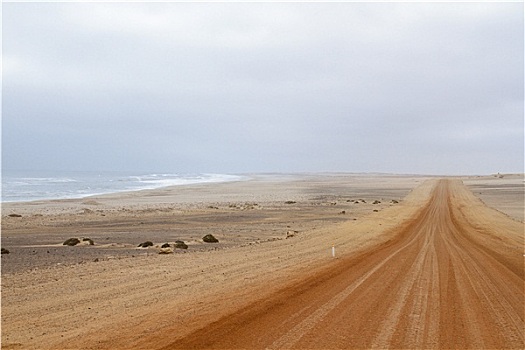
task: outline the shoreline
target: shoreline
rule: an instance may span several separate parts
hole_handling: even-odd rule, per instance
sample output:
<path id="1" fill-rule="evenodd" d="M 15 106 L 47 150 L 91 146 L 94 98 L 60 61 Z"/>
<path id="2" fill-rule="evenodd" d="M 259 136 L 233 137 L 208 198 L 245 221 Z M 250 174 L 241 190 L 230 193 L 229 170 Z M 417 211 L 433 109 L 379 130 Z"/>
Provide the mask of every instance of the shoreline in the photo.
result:
<path id="1" fill-rule="evenodd" d="M 210 185 L 233 182 L 241 182 L 261 179 L 269 181 L 290 181 L 297 179 L 320 177 L 333 177 L 337 176 L 358 177 L 439 177 L 439 175 L 398 174 L 384 173 L 359 173 L 337 172 L 323 172 L 289 173 L 271 173 L 250 173 L 228 174 L 212 174 L 204 173 L 201 175 L 211 175 L 232 176 L 239 177 L 239 179 L 216 181 L 206 181 L 184 184 L 168 185 L 151 188 L 126 189 L 104 192 L 53 198 L 42 198 L 27 200 L 0 201 L 0 205 L 7 205 L 11 204 L 20 205 L 26 204 L 30 205 L 36 203 L 44 202 L 67 201 L 72 201 L 89 199 L 93 197 L 117 197 L 120 195 L 135 194 L 161 191 L 173 188 L 182 187 L 188 187 L 204 185 Z"/>
<path id="2" fill-rule="evenodd" d="M 294 174 L 243 174 L 245 179 L 237 181 L 213 182 L 170 186 L 132 191 L 115 192 L 99 195 L 92 195 L 79 198 L 58 199 L 12 202 L 0 202 L 1 215 L 4 220 L 10 220 L 9 215 L 32 215 L 85 214 L 85 211 L 95 210 L 99 211 L 113 211 L 124 208 L 135 209 L 145 206 L 160 207 L 173 205 L 195 207 L 206 203 L 210 205 L 236 201 L 258 201 L 267 202 L 286 201 L 289 196 L 297 196 L 308 199 L 307 192 L 312 191 L 311 187 L 321 195 L 323 191 L 334 192 L 330 187 L 334 184 L 341 193 L 350 192 L 362 186 L 369 186 L 372 190 L 390 186 L 389 182 L 396 180 L 407 193 L 413 185 L 427 179 L 441 178 L 437 176 L 387 174 L 383 175 L 366 175 L 351 173 L 298 173 Z M 460 179 L 483 201 L 489 206 L 502 212 L 515 220 L 524 222 L 523 203 L 525 199 L 525 182 L 523 173 L 502 175 L 451 177 Z M 501 190 L 509 197 L 503 201 L 499 199 Z M 282 191 L 275 191 L 275 186 L 280 187 Z M 397 199 L 403 198 L 399 193 Z"/>
<path id="3" fill-rule="evenodd" d="M 204 173 L 201 175 L 211 175 L 232 176 L 239 177 L 239 179 L 216 181 L 205 181 L 193 183 L 161 186 L 152 188 L 127 189 L 67 197 L 53 198 L 43 198 L 31 200 L 0 201 L 0 207 L 15 205 L 28 205 L 53 202 L 71 201 L 88 200 L 92 198 L 116 197 L 134 194 L 140 195 L 141 193 L 148 194 L 151 192 L 160 192 L 180 187 L 191 187 L 205 185 L 211 185 L 235 182 L 242 182 L 255 180 L 280 181 L 293 181 L 294 179 L 317 178 L 321 177 L 328 178 L 333 177 L 382 178 L 448 178 L 473 179 L 483 179 L 501 176 L 501 178 L 509 177 L 512 178 L 519 177 L 524 178 L 525 174 L 516 174 L 512 173 L 504 174 L 478 175 L 443 175 L 421 174 L 372 173 L 332 172 L 308 172 L 300 173 L 250 173 L 228 174 L 212 174 Z"/>
<path id="4" fill-rule="evenodd" d="M 82 191 L 86 188 L 80 187 L 75 189 L 59 190 L 59 186 L 55 186 L 54 194 L 49 197 L 42 196 L 38 198 L 19 200 L 2 200 L 0 204 L 19 203 L 27 203 L 45 201 L 70 200 L 77 200 L 92 197 L 111 195 L 117 195 L 123 193 L 156 190 L 161 190 L 168 187 L 189 186 L 203 184 L 211 184 L 228 182 L 245 181 L 249 177 L 238 174 L 220 174 L 204 173 L 195 175 L 169 174 L 154 174 L 132 175 L 116 172 L 104 172 L 95 177 L 96 172 L 78 172 L 76 179 L 66 172 L 65 174 L 56 174 L 57 177 L 36 177 L 26 178 L 22 177 L 14 183 L 21 183 L 26 186 L 32 185 L 33 186 L 38 185 L 39 181 L 61 184 L 66 183 L 84 183 L 90 190 L 92 186 L 101 186 L 100 184 L 128 182 L 137 182 L 142 184 L 135 183 L 131 188 L 122 188 L 104 189 L 100 188 L 91 193 L 69 192 L 74 191 Z M 151 185 L 156 182 L 172 182 L 169 184 L 163 184 Z M 33 191 L 40 191 L 44 189 L 37 187 L 30 189 Z M 6 185 L 3 181 L 3 187 L 9 186 L 9 181 Z M 31 180 L 39 180 L 35 183 L 31 184 Z M 208 177 L 197 180 L 196 177 Z M 120 178 L 115 175 L 120 173 Z M 88 178 L 84 175 L 89 174 Z"/>
<path id="5" fill-rule="evenodd" d="M 6 210 L 17 207 L 23 208 L 26 207 L 30 208 L 39 206 L 48 205 L 51 207 L 64 203 L 74 203 L 76 204 L 93 200 L 115 201 L 140 200 L 146 198 L 150 199 L 159 196 L 171 196 L 171 199 L 177 201 L 176 195 L 178 190 L 183 193 L 189 191 L 198 190 L 203 187 L 218 186 L 234 183 L 254 182 L 267 184 L 313 180 L 324 179 L 328 182 L 330 179 L 345 178 L 351 179 L 390 178 L 430 178 L 433 176 L 418 175 L 414 176 L 396 175 L 392 174 L 382 175 L 372 175 L 348 173 L 316 173 L 266 174 L 235 174 L 235 176 L 240 176 L 246 179 L 215 182 L 206 182 L 190 184 L 176 185 L 165 186 L 151 189 L 125 190 L 121 191 L 90 195 L 72 198 L 41 199 L 26 201 L 0 202 L 2 208 Z M 185 202 L 191 202 L 194 198 L 188 198 Z M 150 204 L 156 204 L 154 199 Z"/>
<path id="6" fill-rule="evenodd" d="M 15 203 L 2 207 L 2 244 L 13 253 L 3 257 L 3 273 L 67 265 L 82 264 L 96 260 L 107 260 L 123 258 L 135 258 L 146 254 L 156 254 L 162 244 L 182 240 L 190 247 L 186 250 L 175 249 L 174 254 L 180 254 L 238 247 L 248 244 L 258 244 L 286 238 L 288 231 L 301 232 L 350 220 L 357 220 L 370 213 L 392 206 L 391 201 L 400 201 L 417 185 L 427 178 L 383 177 L 299 175 L 254 176 L 247 181 L 167 187 L 160 189 L 138 191 L 75 199 Z M 73 237 L 93 239 L 95 245 L 83 247 L 66 247 L 61 244 L 66 240 Z M 210 233 L 217 236 L 221 243 L 214 245 L 203 244 L 201 237 Z M 153 249 L 143 249 L 136 246 L 146 241 L 153 241 Z M 353 203 L 357 198 L 367 203 Z"/>

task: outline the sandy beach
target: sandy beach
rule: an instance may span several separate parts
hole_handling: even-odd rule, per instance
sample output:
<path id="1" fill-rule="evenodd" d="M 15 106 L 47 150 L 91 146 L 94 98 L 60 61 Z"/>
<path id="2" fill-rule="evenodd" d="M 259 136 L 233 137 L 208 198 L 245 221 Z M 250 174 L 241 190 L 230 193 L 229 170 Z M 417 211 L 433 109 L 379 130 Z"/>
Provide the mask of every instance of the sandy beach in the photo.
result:
<path id="1" fill-rule="evenodd" d="M 87 349 L 174 348 L 174 343 L 228 316 L 247 310 L 312 277 L 337 268 L 346 259 L 352 259 L 397 239 L 399 228 L 411 220 L 430 199 L 439 178 L 420 176 L 329 174 L 301 175 L 251 175 L 247 181 L 174 187 L 77 199 L 2 204 L 2 246 L 11 252 L 2 256 L 2 349 Z M 524 210 L 523 174 L 449 178 L 463 185 L 474 197 L 467 199 L 489 213 L 478 219 L 479 227 L 488 227 L 497 221 L 508 235 L 501 238 L 514 257 L 522 254 Z M 64 246 L 62 242 L 75 236 L 83 242 L 75 246 Z M 201 238 L 211 233 L 219 243 L 205 243 Z M 184 241 L 188 249 L 174 248 L 176 241 Z M 154 244 L 146 249 L 137 246 L 149 240 Z M 169 254 L 159 254 L 167 242 Z M 523 339 L 518 339 L 510 345 L 523 344 Z"/>
<path id="2" fill-rule="evenodd" d="M 331 224 L 356 219 L 377 210 L 392 206 L 391 200 L 399 201 L 426 178 L 344 176 L 340 175 L 319 176 L 313 175 L 257 175 L 246 181 L 230 183 L 172 187 L 159 190 L 150 190 L 68 200 L 40 201 L 20 203 L 6 203 L 3 207 L 3 244 L 7 249 L 23 251 L 23 254 L 10 254 L 4 258 L 3 272 L 17 272 L 29 269 L 67 264 L 85 263 L 97 258 L 101 260 L 155 254 L 160 245 L 181 240 L 189 245 L 189 250 L 174 250 L 179 253 L 221 249 L 285 238 L 288 231 L 296 231 L 300 233 Z M 65 247 L 61 244 L 70 237 L 89 238 L 95 242 L 94 246 L 78 248 Z M 220 241 L 216 244 L 204 244 L 201 238 L 207 234 L 213 234 Z M 152 241 L 156 246 L 151 249 L 138 249 L 137 245 L 145 241 Z M 13 213 L 23 217 L 10 217 Z M 372 204 L 375 200 L 382 203 Z M 28 260 L 27 255 L 34 257 Z"/>

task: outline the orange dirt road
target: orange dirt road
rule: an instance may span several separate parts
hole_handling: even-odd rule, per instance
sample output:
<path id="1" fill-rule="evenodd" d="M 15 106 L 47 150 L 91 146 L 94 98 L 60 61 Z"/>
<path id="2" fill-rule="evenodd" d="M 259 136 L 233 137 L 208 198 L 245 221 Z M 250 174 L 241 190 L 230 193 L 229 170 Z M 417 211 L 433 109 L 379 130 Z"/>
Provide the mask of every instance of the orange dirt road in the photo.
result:
<path id="1" fill-rule="evenodd" d="M 268 349 L 405 348 L 420 348 L 524 349 L 524 287 L 523 224 L 499 216 L 489 217 L 496 212 L 480 204 L 459 180 L 441 180 L 437 184 L 429 201 L 414 217 L 396 230 L 395 238 L 360 255 L 337 260 L 322 273 L 311 277 L 241 311 L 223 318 L 181 339 L 176 339 L 164 349 L 188 349 L 195 348 L 218 349 Z"/>

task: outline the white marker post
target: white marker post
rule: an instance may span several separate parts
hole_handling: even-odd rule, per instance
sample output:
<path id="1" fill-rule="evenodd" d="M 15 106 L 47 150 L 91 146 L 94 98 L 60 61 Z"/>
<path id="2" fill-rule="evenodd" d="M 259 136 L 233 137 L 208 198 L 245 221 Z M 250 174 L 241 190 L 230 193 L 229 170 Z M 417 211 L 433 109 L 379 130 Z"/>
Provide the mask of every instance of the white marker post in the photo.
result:
<path id="1" fill-rule="evenodd" d="M 336 258 L 335 257 L 335 243 L 332 247 L 332 257 Z"/>

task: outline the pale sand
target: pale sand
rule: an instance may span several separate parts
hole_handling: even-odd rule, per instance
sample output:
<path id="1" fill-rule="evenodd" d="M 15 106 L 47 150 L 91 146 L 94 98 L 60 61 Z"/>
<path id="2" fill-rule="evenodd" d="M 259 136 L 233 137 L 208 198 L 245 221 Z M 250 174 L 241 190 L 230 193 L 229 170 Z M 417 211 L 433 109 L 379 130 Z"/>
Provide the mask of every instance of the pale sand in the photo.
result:
<path id="1" fill-rule="evenodd" d="M 463 179 L 464 184 L 468 186 L 470 190 L 488 206 L 496 209 L 506 214 L 513 219 L 524 222 L 525 218 L 524 204 L 525 200 L 524 190 L 525 182 L 523 174 L 501 175 L 470 177 Z"/>
<path id="2" fill-rule="evenodd" d="M 407 220 L 428 199 L 431 185 L 425 177 L 391 176 L 355 176 L 333 174 L 301 176 L 257 176 L 246 182 L 201 185 L 96 197 L 80 200 L 4 204 L 2 214 L 3 246 L 11 250 L 11 254 L 2 256 L 2 348 L 120 348 L 147 347 L 151 340 L 167 329 L 176 329 L 175 338 L 234 311 L 332 262 L 331 247 L 335 244 L 337 256 L 346 256 L 389 239 L 389 230 Z M 502 179 L 490 177 L 465 179 L 465 183 L 490 205 L 519 221 L 523 219 L 523 176 L 510 176 Z M 158 248 L 137 249 L 136 244 L 150 239 L 157 244 L 172 242 L 179 238 L 189 243 L 189 250 L 170 255 L 157 255 Z M 95 247 L 64 247 L 59 243 L 73 236 L 84 236 L 95 239 Z M 201 243 L 200 238 L 208 233 L 214 234 L 221 242 L 215 245 Z M 506 185 L 510 182 L 514 187 L 513 194 L 493 192 L 495 187 Z M 298 231 L 294 238 L 286 239 L 286 231 Z M 5 217 L 13 213 L 21 214 L 22 218 Z M 364 199 L 367 203 L 354 204 L 356 199 Z M 379 199 L 380 204 L 370 204 Z"/>

